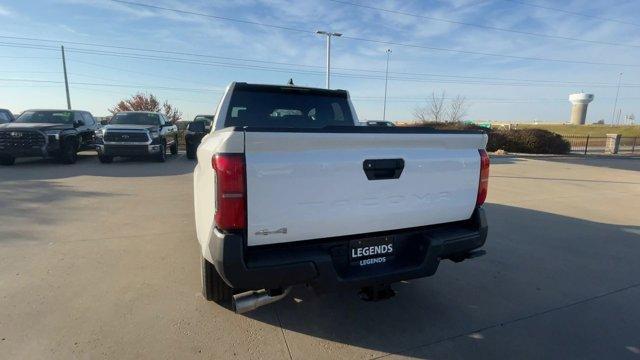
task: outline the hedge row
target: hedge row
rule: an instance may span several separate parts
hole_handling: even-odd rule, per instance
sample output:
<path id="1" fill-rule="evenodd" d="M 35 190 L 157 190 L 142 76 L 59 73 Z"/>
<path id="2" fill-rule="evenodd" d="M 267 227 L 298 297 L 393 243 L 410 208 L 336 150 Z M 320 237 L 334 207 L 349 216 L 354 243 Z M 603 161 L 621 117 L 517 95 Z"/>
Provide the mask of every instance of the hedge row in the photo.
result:
<path id="1" fill-rule="evenodd" d="M 571 144 L 560 135 L 546 130 L 538 129 L 518 129 L 514 130 L 494 131 L 488 132 L 489 138 L 487 148 L 490 152 L 502 149 L 508 152 L 542 154 L 566 154 L 570 152 Z"/>
<path id="2" fill-rule="evenodd" d="M 570 152 L 570 143 L 558 134 L 546 130 L 538 129 L 527 129 L 501 130 L 482 128 L 472 124 L 439 122 L 434 124 L 433 122 L 420 125 L 438 129 L 457 130 L 479 130 L 488 134 L 488 138 L 487 150 L 492 151 L 503 150 L 509 152 L 520 153 L 543 154 L 566 154 Z"/>

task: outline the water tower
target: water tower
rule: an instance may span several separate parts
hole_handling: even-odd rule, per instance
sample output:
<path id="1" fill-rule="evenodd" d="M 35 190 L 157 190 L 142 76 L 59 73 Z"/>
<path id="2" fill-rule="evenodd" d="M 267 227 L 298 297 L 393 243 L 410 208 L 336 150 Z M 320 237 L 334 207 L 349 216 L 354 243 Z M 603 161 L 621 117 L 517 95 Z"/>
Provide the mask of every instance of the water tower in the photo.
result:
<path id="1" fill-rule="evenodd" d="M 569 100 L 572 104 L 571 119 L 571 124 L 578 125 L 584 125 L 585 123 L 586 116 L 588 104 L 594 99 L 594 95 L 585 93 L 576 93 L 569 96 Z"/>

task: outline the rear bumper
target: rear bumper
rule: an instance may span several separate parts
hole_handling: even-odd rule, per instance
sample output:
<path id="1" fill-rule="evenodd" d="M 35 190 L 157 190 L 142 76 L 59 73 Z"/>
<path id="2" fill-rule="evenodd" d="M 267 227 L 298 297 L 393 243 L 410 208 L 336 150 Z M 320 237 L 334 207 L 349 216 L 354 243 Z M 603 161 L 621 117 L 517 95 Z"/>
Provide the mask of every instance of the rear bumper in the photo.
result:
<path id="1" fill-rule="evenodd" d="M 469 220 L 441 225 L 363 236 L 354 236 L 259 247 L 246 248 L 243 236 L 238 234 L 224 234 L 216 230 L 210 245 L 214 265 L 225 281 L 234 288 L 249 290 L 268 288 L 278 288 L 301 284 L 309 284 L 319 292 L 389 283 L 430 276 L 436 272 L 440 260 L 459 256 L 485 245 L 488 229 L 483 208 L 477 208 Z M 396 254 L 393 260 L 386 263 L 362 267 L 349 264 L 349 240 L 367 237 L 372 235 L 394 235 L 396 239 Z"/>

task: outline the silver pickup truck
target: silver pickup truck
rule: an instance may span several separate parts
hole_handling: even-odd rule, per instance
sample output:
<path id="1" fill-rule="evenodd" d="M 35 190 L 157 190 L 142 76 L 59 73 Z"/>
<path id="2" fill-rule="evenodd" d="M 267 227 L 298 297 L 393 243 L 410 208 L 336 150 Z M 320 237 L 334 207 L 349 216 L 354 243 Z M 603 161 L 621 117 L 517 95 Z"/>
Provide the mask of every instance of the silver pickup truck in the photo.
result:
<path id="1" fill-rule="evenodd" d="M 178 155 L 179 137 L 176 125 L 172 124 L 165 114 L 146 111 L 129 111 L 116 113 L 108 124 L 95 132 L 98 155 L 100 163 L 112 163 L 115 157 L 139 157 L 143 156 L 155 158 L 159 162 L 165 162 L 168 149 L 172 155 Z"/>

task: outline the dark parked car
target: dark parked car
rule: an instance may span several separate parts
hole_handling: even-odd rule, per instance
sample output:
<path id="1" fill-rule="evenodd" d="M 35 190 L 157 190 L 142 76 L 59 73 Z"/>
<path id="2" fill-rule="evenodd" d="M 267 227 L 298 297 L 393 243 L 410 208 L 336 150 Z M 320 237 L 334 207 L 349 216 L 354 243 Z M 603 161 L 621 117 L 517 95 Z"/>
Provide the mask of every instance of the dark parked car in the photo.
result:
<path id="1" fill-rule="evenodd" d="M 169 121 L 165 114 L 153 112 L 134 111 L 132 112 L 121 112 L 114 115 L 108 124 L 96 131 L 96 141 L 99 159 L 103 163 L 111 163 L 116 156 L 130 157 L 143 156 L 151 156 L 160 162 L 165 162 L 167 149 L 175 156 L 178 152 L 178 134 L 177 127 Z"/>
<path id="2" fill-rule="evenodd" d="M 382 127 L 395 127 L 395 124 L 391 122 L 387 121 L 368 121 L 366 122 L 367 126 Z"/>
<path id="3" fill-rule="evenodd" d="M 198 115 L 192 122 L 187 125 L 187 129 L 185 135 L 185 142 L 186 146 L 187 158 L 191 159 L 195 159 L 197 147 L 198 147 L 203 137 L 210 132 L 212 124 L 214 117 L 213 115 Z"/>
<path id="4" fill-rule="evenodd" d="M 13 165 L 17 157 L 55 157 L 67 164 L 75 163 L 77 159 L 77 153 L 84 150 L 95 149 L 95 131 L 98 127 L 92 115 L 88 111 L 66 110 L 26 110 L 13 122 L 0 125 L 0 165 Z"/>
<path id="5" fill-rule="evenodd" d="M 0 124 L 9 123 L 9 122 L 13 122 L 15 119 L 12 112 L 6 109 L 0 109 Z"/>
<path id="6" fill-rule="evenodd" d="M 210 132 L 212 124 L 214 119 L 214 115 L 198 115 L 194 118 L 193 122 L 204 122 L 206 131 Z"/>

